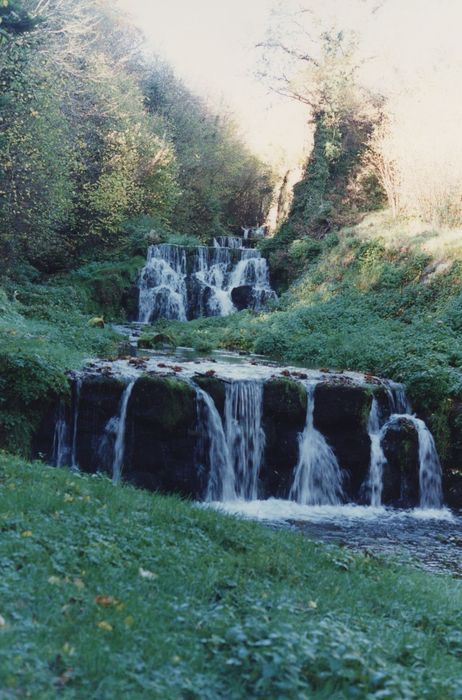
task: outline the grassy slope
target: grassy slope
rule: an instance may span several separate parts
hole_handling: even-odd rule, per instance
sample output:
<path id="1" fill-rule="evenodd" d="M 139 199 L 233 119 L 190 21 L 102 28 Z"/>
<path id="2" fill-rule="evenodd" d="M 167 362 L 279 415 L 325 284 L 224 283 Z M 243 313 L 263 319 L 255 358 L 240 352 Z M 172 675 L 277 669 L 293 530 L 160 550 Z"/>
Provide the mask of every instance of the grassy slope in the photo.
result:
<path id="1" fill-rule="evenodd" d="M 2 574 L 0 580 L 0 697 L 5 698 L 131 698 L 302 698 L 412 698 L 437 700 L 462 697 L 460 674 L 462 654 L 462 582 L 399 567 L 388 562 L 311 542 L 298 534 L 267 529 L 253 522 L 241 522 L 179 501 L 113 485 L 100 477 L 83 477 L 37 464 L 28 464 L 0 453 L 0 510 Z"/>
<path id="2" fill-rule="evenodd" d="M 107 355 L 117 347 L 117 337 L 110 330 L 91 328 L 88 323 L 91 316 L 78 289 L 68 285 L 40 285 L 24 284 L 17 287 L 8 298 L 0 289 L 0 446 L 27 454 L 29 449 L 32 435 L 39 424 L 43 414 L 54 406 L 58 396 L 66 397 L 69 392 L 66 371 L 80 366 L 84 359 L 96 355 Z"/>

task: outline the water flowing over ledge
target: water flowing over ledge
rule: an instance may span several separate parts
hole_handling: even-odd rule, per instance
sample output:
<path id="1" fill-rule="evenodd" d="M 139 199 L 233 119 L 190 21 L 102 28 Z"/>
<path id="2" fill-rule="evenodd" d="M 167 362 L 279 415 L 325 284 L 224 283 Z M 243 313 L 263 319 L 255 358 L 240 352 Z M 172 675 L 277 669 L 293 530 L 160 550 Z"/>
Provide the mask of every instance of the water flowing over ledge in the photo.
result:
<path id="1" fill-rule="evenodd" d="M 57 405 L 55 420 L 43 428 L 41 451 L 52 464 L 76 467 L 88 472 L 105 471 L 117 482 L 121 478 L 144 487 L 209 501 L 256 503 L 274 497 L 303 506 L 339 507 L 351 504 L 371 506 L 369 513 L 383 505 L 410 508 L 440 509 L 443 503 L 441 469 L 433 439 L 424 422 L 410 413 L 395 413 L 409 407 L 402 387 L 392 382 L 353 372 L 337 373 L 276 366 L 235 358 L 236 364 L 209 359 L 185 361 L 160 354 L 142 358 L 121 359 L 110 363 L 95 361 L 73 376 L 73 399 L 69 406 Z"/>
<path id="2" fill-rule="evenodd" d="M 139 284 L 139 321 L 147 324 L 160 318 L 175 319 L 183 321 L 205 316 L 224 316 L 245 308 L 260 310 L 277 297 L 270 285 L 267 263 L 258 250 L 242 246 L 243 240 L 237 237 L 224 236 L 215 238 L 213 247 L 200 246 L 187 247 L 170 244 L 151 245 L 148 250 L 146 264 L 141 272 Z"/>

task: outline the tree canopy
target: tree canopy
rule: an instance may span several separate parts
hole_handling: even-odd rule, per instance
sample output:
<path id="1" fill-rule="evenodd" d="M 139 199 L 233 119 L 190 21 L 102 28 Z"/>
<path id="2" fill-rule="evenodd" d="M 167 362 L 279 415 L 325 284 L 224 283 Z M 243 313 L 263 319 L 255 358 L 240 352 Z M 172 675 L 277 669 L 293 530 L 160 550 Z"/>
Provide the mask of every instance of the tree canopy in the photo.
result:
<path id="1" fill-rule="evenodd" d="M 174 75 L 169 67 L 156 58 L 147 59 L 141 50 L 142 36 L 108 3 L 96 3 L 91 0 L 4 0 L 1 10 L 0 105 L 0 241 L 4 265 L 11 266 L 23 259 L 46 272 L 66 268 L 78 261 L 112 254 L 127 241 L 126 220 L 148 216 L 157 225 L 207 237 L 228 227 L 262 222 L 271 201 L 272 183 L 270 171 L 249 152 L 240 139 L 232 118 L 212 111 L 200 98 L 192 94 Z"/>

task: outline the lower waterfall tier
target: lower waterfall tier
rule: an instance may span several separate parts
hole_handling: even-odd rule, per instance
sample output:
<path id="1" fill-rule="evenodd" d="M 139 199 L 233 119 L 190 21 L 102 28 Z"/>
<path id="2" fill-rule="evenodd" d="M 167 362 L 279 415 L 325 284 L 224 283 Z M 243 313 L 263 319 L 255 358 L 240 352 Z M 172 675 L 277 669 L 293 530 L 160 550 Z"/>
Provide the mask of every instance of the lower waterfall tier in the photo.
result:
<path id="1" fill-rule="evenodd" d="M 396 397 L 403 389 L 390 382 L 360 375 L 279 369 L 249 363 L 239 368 L 203 362 L 170 365 L 164 357 L 95 364 L 72 378 L 74 395 L 69 405 L 61 404 L 42 426 L 36 440 L 36 452 L 53 465 L 75 467 L 89 473 L 104 472 L 144 488 L 212 501 L 282 498 L 309 505 L 353 503 L 407 507 L 441 507 L 441 470 L 432 437 L 423 422 L 411 415 L 395 415 Z"/>

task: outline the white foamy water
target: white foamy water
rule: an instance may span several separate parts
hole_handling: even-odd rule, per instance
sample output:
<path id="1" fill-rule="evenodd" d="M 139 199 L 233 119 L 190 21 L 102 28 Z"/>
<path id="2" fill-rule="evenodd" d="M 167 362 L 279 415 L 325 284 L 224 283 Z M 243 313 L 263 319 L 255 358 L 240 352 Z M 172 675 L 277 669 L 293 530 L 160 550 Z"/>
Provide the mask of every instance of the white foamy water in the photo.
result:
<path id="1" fill-rule="evenodd" d="M 454 521 L 454 515 L 447 509 L 430 509 L 398 510 L 383 507 L 363 506 L 353 504 L 312 506 L 304 505 L 287 500 L 270 498 L 266 500 L 255 500 L 251 501 L 237 500 L 225 502 L 214 502 L 206 505 L 226 514 L 262 521 L 279 522 L 295 521 L 316 522 L 341 522 L 344 526 L 349 522 L 354 524 L 360 521 L 382 521 L 402 519 L 409 517 L 419 520 L 433 520 Z"/>
<path id="2" fill-rule="evenodd" d="M 182 320 L 212 316 L 226 316 L 237 310 L 233 301 L 233 290 L 241 288 L 244 295 L 240 303 L 243 307 L 261 311 L 266 303 L 277 298 L 270 285 L 268 264 L 258 250 L 241 247 L 242 239 L 235 237 L 223 236 L 214 238 L 213 247 L 197 246 L 189 248 L 172 244 L 151 245 L 148 249 L 146 264 L 140 274 L 139 285 L 139 322 L 148 323 L 162 318 Z"/>

